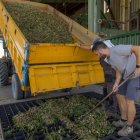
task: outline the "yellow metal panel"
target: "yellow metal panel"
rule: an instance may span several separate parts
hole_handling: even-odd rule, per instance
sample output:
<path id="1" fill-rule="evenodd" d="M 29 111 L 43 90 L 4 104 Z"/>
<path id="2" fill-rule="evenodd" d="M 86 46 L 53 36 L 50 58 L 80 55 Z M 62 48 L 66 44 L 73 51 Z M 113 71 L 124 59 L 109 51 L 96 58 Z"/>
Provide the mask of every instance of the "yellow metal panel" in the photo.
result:
<path id="1" fill-rule="evenodd" d="M 59 90 L 59 84 L 57 71 L 57 67 L 54 66 L 52 67 L 54 75 L 53 78 L 53 84 L 57 90 L 58 88 Z"/>
<path id="2" fill-rule="evenodd" d="M 88 64 L 86 65 L 81 64 L 81 65 L 76 66 L 77 71 L 80 72 L 86 71 L 87 73 L 88 69 Z"/>
<path id="3" fill-rule="evenodd" d="M 72 73 L 66 73 L 62 74 L 58 74 L 59 86 L 59 88 L 64 88 L 64 86 L 67 87 L 73 87 L 74 84 L 73 81 L 71 74 Z"/>
<path id="4" fill-rule="evenodd" d="M 57 67 L 56 69 L 57 73 L 71 73 L 71 66 L 64 66 L 60 67 Z"/>
<path id="5" fill-rule="evenodd" d="M 86 85 L 90 83 L 91 83 L 90 78 L 90 74 L 87 72 L 83 73 L 79 73 L 78 77 L 79 75 L 79 80 L 81 84 L 82 85 Z"/>
<path id="6" fill-rule="evenodd" d="M 104 77 L 103 72 L 100 65 L 96 65 L 96 63 L 93 67 L 94 74 L 96 78 L 96 82 L 99 83 L 101 82 Z"/>
<path id="7" fill-rule="evenodd" d="M 37 70 L 39 71 L 35 71 L 35 75 L 39 76 L 38 75 L 40 76 L 41 73 L 41 76 L 46 75 L 50 74 L 48 75 L 53 74 L 52 70 L 53 68 L 52 67 L 48 67 L 44 72 L 44 68 L 41 68 Z"/>
<path id="8" fill-rule="evenodd" d="M 31 76 L 30 84 L 32 87 L 32 91 L 34 94 L 37 90 L 36 83 L 36 77 L 34 76 L 35 74 L 35 72 L 33 68 L 34 67 L 30 67 L 30 78 Z"/>
<path id="9" fill-rule="evenodd" d="M 78 47 L 74 44 L 41 44 L 30 44 L 29 55 L 29 59 L 28 63 L 31 64 L 48 63 L 71 62 L 89 61 L 99 61 L 98 57 L 91 51 L 88 51 Z"/>
<path id="10" fill-rule="evenodd" d="M 49 89 L 53 89 L 54 85 L 53 87 L 53 75 L 42 75 L 44 76 L 39 75 L 41 76 L 36 76 L 36 82 L 38 93 L 40 90 L 40 92 L 44 91 L 48 91 Z"/>
<path id="11" fill-rule="evenodd" d="M 16 71 L 18 74 L 20 80 L 22 83 L 23 78 L 23 74 L 21 74 L 21 69 L 23 65 L 24 67 L 23 59 L 24 61 L 24 48 L 27 41 L 17 26 L 14 22 L 13 20 L 5 8 L 1 1 L 0 2 L 0 26 L 5 42 L 7 42 L 6 47 L 7 47 L 12 58 L 12 60 L 14 64 Z"/>
<path id="12" fill-rule="evenodd" d="M 100 83 L 104 81 L 103 70 L 99 62 L 88 62 L 86 63 L 81 63 L 65 64 L 43 65 L 29 66 L 29 76 L 31 92 L 33 93 L 42 92 L 60 89 L 65 88 L 75 87 L 98 83 Z"/>
<path id="13" fill-rule="evenodd" d="M 73 35 L 71 34 L 74 39 L 74 42 L 80 42 L 82 44 L 84 43 L 82 42 L 77 38 Z"/>

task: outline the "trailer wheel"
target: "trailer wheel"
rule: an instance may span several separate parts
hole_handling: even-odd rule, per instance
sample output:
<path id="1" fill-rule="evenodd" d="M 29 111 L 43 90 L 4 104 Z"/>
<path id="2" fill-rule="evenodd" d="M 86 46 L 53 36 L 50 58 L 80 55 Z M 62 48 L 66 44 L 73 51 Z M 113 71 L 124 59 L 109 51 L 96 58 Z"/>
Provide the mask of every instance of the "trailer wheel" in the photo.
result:
<path id="1" fill-rule="evenodd" d="M 5 86 L 9 84 L 9 80 L 8 71 L 7 62 L 4 60 L 0 60 L 0 86 Z"/>
<path id="2" fill-rule="evenodd" d="M 31 96 L 31 90 L 28 90 L 24 92 L 24 98 L 30 98 Z"/>
<path id="3" fill-rule="evenodd" d="M 71 88 L 64 88 L 66 89 L 61 89 L 57 91 L 59 92 L 69 92 L 73 89 Z"/>
<path id="4" fill-rule="evenodd" d="M 19 100 L 23 98 L 23 91 L 22 91 L 20 82 L 19 78 L 17 74 L 13 74 L 12 77 L 12 91 L 14 99 Z"/>

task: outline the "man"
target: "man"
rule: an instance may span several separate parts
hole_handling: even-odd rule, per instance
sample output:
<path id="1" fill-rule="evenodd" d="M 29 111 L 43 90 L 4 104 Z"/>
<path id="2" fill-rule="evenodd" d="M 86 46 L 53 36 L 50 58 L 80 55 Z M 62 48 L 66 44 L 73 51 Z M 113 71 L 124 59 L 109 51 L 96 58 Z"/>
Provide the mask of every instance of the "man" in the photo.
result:
<path id="1" fill-rule="evenodd" d="M 113 70 L 109 64 L 108 64 L 106 59 L 104 60 L 100 59 L 100 63 L 103 68 L 105 80 L 103 87 L 103 97 L 107 96 L 112 90 L 113 86 L 114 85 L 115 81 L 116 74 L 114 68 Z M 116 94 L 111 95 L 104 103 L 105 105 L 106 110 L 107 109 L 109 117 L 110 116 L 117 115 L 117 103 L 118 103 L 117 101 Z M 108 40 L 109 41 L 104 41 L 103 39 L 99 37 L 98 37 L 94 39 L 92 44 L 93 44 L 92 46 L 86 45 L 81 45 L 81 43 L 77 42 L 76 45 L 83 49 L 92 51 L 92 49 L 95 43 L 100 42 L 98 41 L 103 41 L 109 46 L 107 47 L 113 47 L 114 45 Z"/>
<path id="2" fill-rule="evenodd" d="M 118 130 L 118 135 L 122 136 L 126 136 L 132 134 L 133 132 L 133 128 L 132 123 L 133 123 L 136 112 L 134 101 L 138 101 L 140 94 L 140 50 L 140 46 L 128 45 L 118 45 L 114 47 L 110 48 L 106 47 L 108 46 L 101 41 L 96 43 L 95 43 L 92 49 L 92 50 L 99 58 L 104 59 L 107 57 L 107 60 L 110 65 L 115 69 L 116 73 L 116 79 L 113 87 L 113 91 L 116 92 L 117 90 L 117 94 L 116 95 L 118 100 L 119 106 L 121 113 L 121 119 L 118 121 L 114 121 L 112 124 L 117 127 L 123 127 L 119 132 Z M 118 89 L 115 88 L 125 79 L 129 77 L 132 73 L 136 74 L 128 81 Z"/>

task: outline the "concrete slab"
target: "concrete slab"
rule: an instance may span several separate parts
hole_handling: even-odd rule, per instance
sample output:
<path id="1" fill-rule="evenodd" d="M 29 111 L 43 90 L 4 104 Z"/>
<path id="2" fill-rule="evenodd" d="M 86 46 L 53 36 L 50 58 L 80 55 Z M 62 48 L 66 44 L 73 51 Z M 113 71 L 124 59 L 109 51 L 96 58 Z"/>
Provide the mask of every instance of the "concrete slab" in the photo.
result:
<path id="1" fill-rule="evenodd" d="M 48 93 L 50 94 L 46 94 L 40 93 L 36 96 L 35 97 L 33 96 L 30 98 L 19 100 L 15 100 L 12 95 L 12 90 L 11 85 L 7 86 L 4 86 L 0 87 L 0 105 L 2 105 L 14 103 L 29 101 L 39 99 L 44 99 L 56 97 L 68 95 L 82 93 L 82 92 L 86 92 L 93 91 L 98 93 L 103 94 L 102 89 L 102 85 L 98 84 L 100 85 L 89 85 L 84 87 L 86 88 L 82 88 L 80 89 L 74 88 L 69 92 L 61 92 L 61 93 L 57 91 L 52 91 Z"/>

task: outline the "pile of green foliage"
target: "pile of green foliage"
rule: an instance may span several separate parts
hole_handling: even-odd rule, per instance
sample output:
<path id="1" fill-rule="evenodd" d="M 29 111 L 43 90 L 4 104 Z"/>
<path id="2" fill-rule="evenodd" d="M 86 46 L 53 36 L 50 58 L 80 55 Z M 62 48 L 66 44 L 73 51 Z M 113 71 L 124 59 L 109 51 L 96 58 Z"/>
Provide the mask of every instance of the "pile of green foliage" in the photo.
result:
<path id="1" fill-rule="evenodd" d="M 74 42 L 74 40 L 69 32 L 69 27 L 67 23 L 63 20 L 56 16 L 54 16 L 50 14 L 45 11 L 40 10 L 30 5 L 24 4 L 17 4 L 18 3 L 14 4 L 6 5 L 5 6 L 7 10 L 10 14 L 17 25 L 23 34 L 30 43 L 58 43 L 67 44 L 65 43 L 73 44 Z"/>
<path id="2" fill-rule="evenodd" d="M 104 106 L 98 108 L 94 111 L 86 116 L 85 118 L 81 119 L 82 115 L 87 114 L 98 102 L 99 101 L 93 98 L 88 100 L 85 96 L 81 95 L 74 95 L 73 97 L 69 99 L 70 100 L 64 98 L 47 100 L 45 103 L 41 103 L 40 107 L 36 107 L 30 108 L 27 112 L 23 113 L 20 113 L 14 116 L 13 119 L 15 126 L 15 128 L 17 128 L 23 131 L 26 131 L 28 135 L 28 140 L 32 140 L 34 135 L 38 130 L 43 131 L 46 137 L 46 140 L 59 140 L 65 137 L 70 138 L 71 138 L 70 133 L 71 131 L 78 135 L 78 139 L 87 140 L 93 140 L 104 136 L 113 133 L 115 129 L 107 120 L 106 112 Z M 59 126 L 59 130 L 55 131 L 55 125 L 53 131 L 49 132 L 47 126 L 58 123 L 58 122 L 62 122 L 62 124 L 66 126 L 66 129 L 63 128 L 65 127 Z M 10 131 L 5 133 L 5 135 L 6 135 L 12 132 Z"/>

